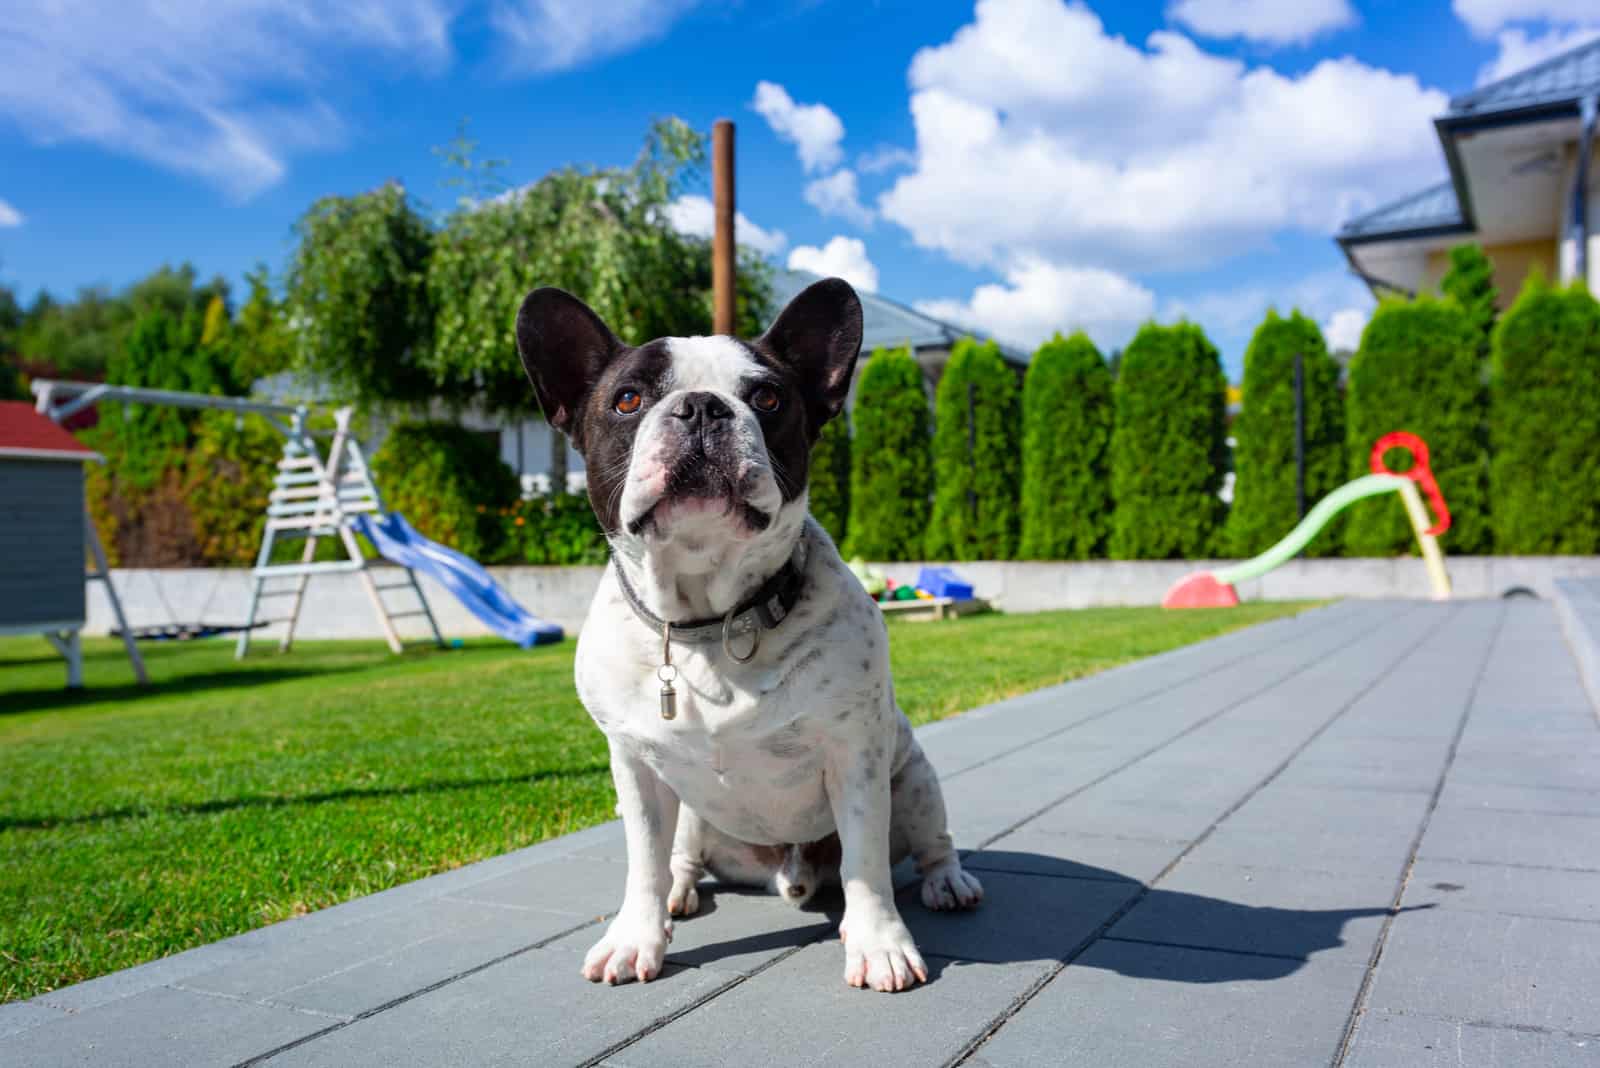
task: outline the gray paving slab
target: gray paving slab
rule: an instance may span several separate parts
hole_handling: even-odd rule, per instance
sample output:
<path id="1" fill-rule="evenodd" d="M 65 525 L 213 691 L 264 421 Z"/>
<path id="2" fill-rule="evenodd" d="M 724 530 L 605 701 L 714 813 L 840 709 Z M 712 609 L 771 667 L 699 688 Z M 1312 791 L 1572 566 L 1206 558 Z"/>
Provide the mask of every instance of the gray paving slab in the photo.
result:
<path id="1" fill-rule="evenodd" d="M 1360 1021 L 1344 1063 L 1345 1068 L 1462 1068 L 1466 1066 L 1525 1066 L 1541 1068 L 1593 1068 L 1600 1063 L 1600 1037 L 1571 1035 L 1497 1027 L 1416 1016 L 1369 1012 Z"/>
<path id="2" fill-rule="evenodd" d="M 663 1066 L 781 1065 L 803 1066 L 945 1064 L 983 1033 L 987 1025 L 1048 972 L 1051 965 L 1040 961 L 997 964 L 928 959 L 932 982 L 891 997 L 847 987 L 841 981 L 845 955 L 836 943 L 806 948 L 715 1000 L 715 1013 L 684 1016 L 607 1059 L 618 1068 L 659 1068 Z"/>
<path id="3" fill-rule="evenodd" d="M 1374 870 L 1330 874 L 1218 865 L 1186 858 L 1107 932 L 1107 938 L 1161 943 L 1301 959 L 1324 955 L 1364 968 L 1390 911 L 1398 880 L 1397 874 Z"/>
<path id="4" fill-rule="evenodd" d="M 935 914 L 922 909 L 909 865 L 897 870 L 898 902 L 935 974 L 928 986 L 892 998 L 843 986 L 837 897 L 800 912 L 769 896 L 704 886 L 705 913 L 679 924 L 661 980 L 606 989 L 582 981 L 577 965 L 622 895 L 625 854 L 616 822 L 0 1009 L 0 1063 L 235 1063 L 274 1052 L 266 1064 L 545 1064 L 947 1062 L 999 1025 L 964 1064 L 1328 1064 L 1357 1015 L 1348 1064 L 1432 1064 L 1449 1051 L 1476 1063 L 1585 1063 L 1600 1026 L 1594 1007 L 1600 872 L 1581 868 L 1599 850 L 1600 732 L 1551 606 L 1460 602 L 1447 605 L 1361 603 L 1320 610 L 1000 704 L 919 732 L 944 779 L 954 834 L 989 893 L 976 913 Z M 1399 915 L 1388 912 L 1409 869 Z"/>
<path id="5" fill-rule="evenodd" d="M 1429 859 L 1419 857 L 1410 874 L 1404 900 L 1407 905 L 1430 904 L 1443 908 L 1584 921 L 1600 924 L 1600 872 L 1505 866 Z M 1600 927 L 1592 936 L 1600 944 Z"/>
<path id="6" fill-rule="evenodd" d="M 1240 954 L 1106 941 L 1096 945 L 1041 990 L 977 1050 L 969 1064 L 999 1068 L 1058 1068 L 1062 1065 L 1136 1065 L 1140 1068 L 1328 1064 L 1338 1049 L 1352 1003 L 1361 984 L 1364 969 L 1320 958 L 1305 962 Z"/>
<path id="7" fill-rule="evenodd" d="M 271 1058 L 271 1066 L 324 1066 L 330 1068 L 406 1065 L 574 1065 L 597 1057 L 629 1037 L 691 1007 L 734 979 L 725 973 L 670 967 L 656 981 L 611 987 L 588 983 L 579 974 L 581 953 L 549 948 L 526 953 L 414 998 L 380 1014 L 366 1018 Z"/>
<path id="8" fill-rule="evenodd" d="M 324 1029 L 339 1021 L 289 1009 L 157 986 L 86 1012 L 43 1024 L 0 1041 L 0 1063 L 35 1068 L 62 1066 L 93 1066 L 103 1068 L 232 1064 Z"/>
<path id="9" fill-rule="evenodd" d="M 1441 909 L 1405 913 L 1394 920 L 1371 990 L 1369 1010 L 1410 1013 L 1505 1026 L 1553 1029 L 1600 1035 L 1600 999 L 1594 996 L 1600 928 L 1587 922 Z"/>
<path id="10" fill-rule="evenodd" d="M 1002 837 L 985 849 L 971 853 L 965 859 L 965 865 L 976 872 L 996 871 L 1118 881 L 1149 882 L 1175 860 L 1185 843 L 1080 833 L 1043 831 L 1027 824 L 1022 829 Z"/>

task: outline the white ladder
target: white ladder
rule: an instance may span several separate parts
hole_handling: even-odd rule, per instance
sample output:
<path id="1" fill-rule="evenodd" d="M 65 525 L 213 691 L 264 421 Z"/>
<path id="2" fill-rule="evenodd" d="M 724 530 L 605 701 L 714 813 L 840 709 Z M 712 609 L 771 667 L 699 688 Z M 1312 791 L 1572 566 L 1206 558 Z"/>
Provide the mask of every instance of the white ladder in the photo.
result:
<path id="1" fill-rule="evenodd" d="M 414 570 L 403 566 L 404 581 L 378 584 L 351 526 L 354 515 L 383 513 L 383 505 L 362 448 L 350 431 L 351 408 L 335 410 L 335 430 L 325 463 L 308 428 L 306 410 L 297 412 L 284 444 L 268 506 L 262 544 L 252 576 L 252 590 L 246 622 L 236 647 L 236 658 L 245 657 L 257 622 L 285 624 L 278 648 L 285 653 L 292 645 L 307 586 L 314 575 L 341 572 L 359 572 L 391 650 L 397 654 L 404 648 L 394 620 L 419 616 L 425 618 L 435 644 L 445 644 Z M 278 538 L 304 538 L 305 545 L 298 562 L 272 563 L 273 550 Z M 290 598 L 286 615 L 265 621 L 256 619 L 263 599 Z M 318 540 L 327 537 L 337 538 L 345 559 L 315 562 Z M 418 607 L 403 611 L 392 611 L 383 597 L 385 591 L 409 590 Z M 288 583 L 270 587 L 269 583 L 282 580 Z"/>

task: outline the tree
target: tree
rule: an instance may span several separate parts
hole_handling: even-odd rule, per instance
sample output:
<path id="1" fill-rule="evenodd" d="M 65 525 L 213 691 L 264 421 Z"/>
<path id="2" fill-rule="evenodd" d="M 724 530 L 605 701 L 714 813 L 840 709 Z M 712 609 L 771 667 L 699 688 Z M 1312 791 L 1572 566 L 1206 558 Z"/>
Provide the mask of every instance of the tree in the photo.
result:
<path id="1" fill-rule="evenodd" d="M 929 515 L 929 500 L 932 489 L 932 466 L 928 425 L 929 411 L 920 368 L 908 350 L 876 350 L 869 358 L 859 380 L 853 418 L 855 434 L 852 447 L 851 512 L 846 554 L 884 561 L 916 559 L 921 553 Z"/>
<path id="2" fill-rule="evenodd" d="M 284 305 L 274 296 L 268 270 L 263 263 L 245 276 L 251 291 L 234 324 L 233 344 L 235 376 L 243 386 L 258 379 L 287 370 L 293 365 L 295 354 L 295 339 L 289 328 Z"/>
<path id="3" fill-rule="evenodd" d="M 1498 293 L 1494 285 L 1492 264 L 1480 246 L 1475 243 L 1466 243 L 1452 247 L 1449 254 L 1451 265 L 1442 278 L 1440 288 L 1443 295 L 1454 300 L 1462 308 L 1481 340 L 1479 356 L 1486 359 L 1490 351 L 1491 336 L 1496 322 Z"/>
<path id="4" fill-rule="evenodd" d="M 1232 506 L 1225 527 L 1228 553 L 1246 558 L 1266 550 L 1291 530 L 1300 519 L 1296 499 L 1294 367 L 1297 353 L 1303 362 L 1305 497 L 1308 507 L 1346 480 L 1344 408 L 1338 385 L 1340 371 L 1315 322 L 1295 311 L 1286 319 L 1271 310 L 1255 332 L 1245 354 L 1242 407 L 1233 425 L 1235 480 Z M 1336 535 L 1320 537 L 1305 549 L 1308 556 L 1336 554 L 1341 541 Z"/>
<path id="5" fill-rule="evenodd" d="M 1491 386 L 1491 481 L 1495 550 L 1502 553 L 1600 553 L 1600 304 L 1578 283 L 1559 291 L 1537 276 L 1531 277 L 1495 332 Z"/>
<path id="6" fill-rule="evenodd" d="M 1023 389 L 1021 532 L 1018 556 L 1023 559 L 1088 559 L 1103 555 L 1110 530 L 1112 505 L 1109 487 L 1109 448 L 1113 423 L 1113 379 L 1108 365 L 1085 333 L 1079 332 L 1064 340 L 1059 334 L 1040 347 L 1030 364 Z"/>
<path id="7" fill-rule="evenodd" d="M 936 391 L 933 512 L 924 547 L 928 559 L 1005 560 L 1015 554 L 1019 519 L 1018 496 L 1020 467 L 1018 393 L 1015 374 L 1004 362 L 997 344 L 965 338 L 956 344 Z"/>
<path id="8" fill-rule="evenodd" d="M 1431 465 L 1454 521 L 1442 540 L 1447 552 L 1486 553 L 1490 546 L 1489 500 L 1487 491 L 1486 412 L 1478 333 L 1467 313 L 1455 302 L 1422 295 L 1412 302 L 1393 298 L 1382 302 L 1365 329 L 1359 350 L 1350 367 L 1347 400 L 1347 470 L 1352 477 L 1370 473 L 1369 452 L 1379 436 L 1400 429 L 1419 435 L 1429 446 Z M 1390 495 L 1382 495 L 1353 505 L 1345 534 L 1346 549 L 1351 555 L 1380 556 L 1416 551 L 1415 536 L 1403 509 Z M 1391 457 L 1391 467 L 1399 469 L 1405 464 Z"/>
<path id="9" fill-rule="evenodd" d="M 846 413 L 842 412 L 825 424 L 813 449 L 810 464 L 809 504 L 811 513 L 839 546 L 844 544 L 847 535 L 850 505 L 851 447 L 850 431 Z"/>
<path id="10" fill-rule="evenodd" d="M 1224 426 L 1226 385 L 1217 351 L 1198 326 L 1182 321 L 1172 326 L 1144 325 L 1125 351 L 1114 390 L 1115 420 L 1111 448 L 1112 492 L 1115 505 L 1109 549 L 1116 559 L 1197 558 L 1213 553 L 1224 506 L 1218 495 L 1227 463 Z"/>
<path id="11" fill-rule="evenodd" d="M 429 361 L 433 332 L 433 309 L 427 291 L 428 264 L 433 238 L 430 228 L 399 184 L 392 182 L 367 193 L 349 197 L 329 196 L 318 200 L 296 223 L 297 242 L 286 279 L 289 319 L 296 324 L 296 366 L 323 379 L 343 398 L 377 402 L 425 403 L 449 391 L 444 376 L 437 376 Z M 516 305 L 510 303 L 500 310 L 508 326 Z M 471 393 L 459 380 L 454 382 L 458 399 Z"/>
<path id="12" fill-rule="evenodd" d="M 711 332 L 711 261 L 707 241 L 680 234 L 669 222 L 669 206 L 697 174 L 704 159 L 704 138 L 677 119 L 656 123 L 632 166 L 582 170 L 571 166 L 491 198 L 466 197 L 443 223 L 428 271 L 428 292 L 437 311 L 436 334 L 428 363 L 437 381 L 473 381 L 484 406 L 500 412 L 527 413 L 535 402 L 516 355 L 512 320 L 525 293 L 541 284 L 563 288 L 583 300 L 625 341 L 636 344 L 657 337 Z M 770 271 L 762 259 L 746 252 L 739 263 L 739 332 L 751 337 L 761 332 L 771 309 Z M 484 166 L 471 163 L 471 142 L 460 138 L 446 155 L 482 193 Z"/>

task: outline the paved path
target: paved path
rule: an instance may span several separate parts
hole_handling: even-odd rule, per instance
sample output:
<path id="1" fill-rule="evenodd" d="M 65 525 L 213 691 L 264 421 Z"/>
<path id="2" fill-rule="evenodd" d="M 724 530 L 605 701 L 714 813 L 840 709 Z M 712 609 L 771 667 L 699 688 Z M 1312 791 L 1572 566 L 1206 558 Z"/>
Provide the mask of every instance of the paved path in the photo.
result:
<path id="1" fill-rule="evenodd" d="M 594 987 L 578 978 L 579 959 L 622 889 L 620 831 L 608 825 L 1 1009 L 0 1064 L 541 1065 L 1131 1065 L 1600 1065 L 1600 730 L 1554 610 L 1545 602 L 1369 603 L 1338 604 L 972 713 L 921 732 L 945 783 L 956 835 L 989 890 L 983 909 L 961 916 L 927 914 L 908 892 L 901 904 L 934 974 L 929 985 L 895 996 L 846 989 L 833 913 L 795 911 L 772 897 L 715 892 L 701 916 L 680 924 L 665 976 L 645 986 Z"/>

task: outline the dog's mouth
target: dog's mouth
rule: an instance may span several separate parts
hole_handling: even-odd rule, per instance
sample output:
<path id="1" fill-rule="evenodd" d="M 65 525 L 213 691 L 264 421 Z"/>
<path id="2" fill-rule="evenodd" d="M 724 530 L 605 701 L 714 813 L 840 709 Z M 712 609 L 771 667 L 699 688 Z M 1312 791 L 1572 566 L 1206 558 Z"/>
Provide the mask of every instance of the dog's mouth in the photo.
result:
<path id="1" fill-rule="evenodd" d="M 746 533 L 755 534 L 765 531 L 772 523 L 772 515 L 742 499 L 731 496 L 713 496 L 695 495 L 680 497 L 663 497 L 652 504 L 638 516 L 627 523 L 628 533 L 636 537 L 663 534 L 663 527 L 677 520 L 700 516 L 724 519 L 735 518 Z"/>

